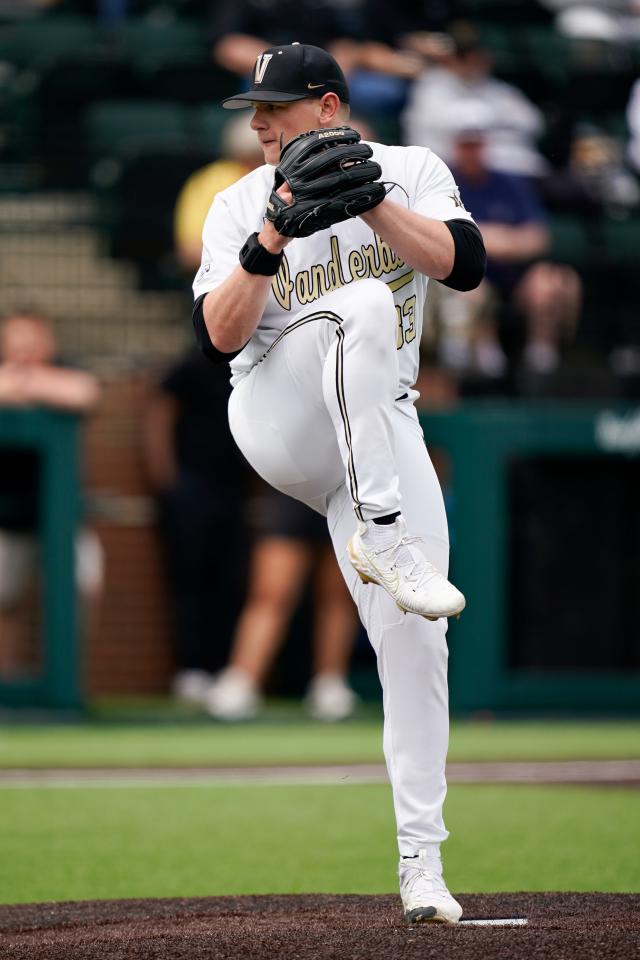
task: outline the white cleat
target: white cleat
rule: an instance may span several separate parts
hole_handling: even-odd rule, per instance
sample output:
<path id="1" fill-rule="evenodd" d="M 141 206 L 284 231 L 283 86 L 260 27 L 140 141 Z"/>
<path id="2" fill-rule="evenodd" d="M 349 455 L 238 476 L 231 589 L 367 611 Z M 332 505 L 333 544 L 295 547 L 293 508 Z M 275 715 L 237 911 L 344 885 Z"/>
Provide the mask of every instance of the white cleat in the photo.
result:
<path id="1" fill-rule="evenodd" d="M 359 522 L 357 531 L 349 542 L 347 550 L 350 561 L 363 582 L 377 584 L 383 587 L 396 602 L 401 610 L 419 615 L 431 620 L 459 615 L 467 604 L 462 593 L 441 574 L 426 557 L 422 538 L 409 535 L 403 518 L 398 515 L 393 524 L 379 525 Z"/>
<path id="2" fill-rule="evenodd" d="M 336 722 L 352 716 L 359 698 L 342 677 L 337 674 L 324 673 L 316 675 L 311 681 L 305 700 L 306 707 L 310 715 L 315 719 L 326 722 Z"/>
<path id="3" fill-rule="evenodd" d="M 418 857 L 401 859 L 399 866 L 400 892 L 403 904 L 405 919 L 410 923 L 430 923 L 456 924 L 462 915 L 462 908 L 449 892 L 442 876 L 442 865 L 439 854 L 430 854 L 426 849 L 420 849 Z"/>
<path id="4" fill-rule="evenodd" d="M 254 684 L 245 672 L 235 667 L 227 667 L 217 675 L 210 687 L 205 702 L 207 712 L 213 717 L 217 719 L 230 722 L 243 721 L 253 719 L 258 713 L 262 703 L 260 695 Z"/>

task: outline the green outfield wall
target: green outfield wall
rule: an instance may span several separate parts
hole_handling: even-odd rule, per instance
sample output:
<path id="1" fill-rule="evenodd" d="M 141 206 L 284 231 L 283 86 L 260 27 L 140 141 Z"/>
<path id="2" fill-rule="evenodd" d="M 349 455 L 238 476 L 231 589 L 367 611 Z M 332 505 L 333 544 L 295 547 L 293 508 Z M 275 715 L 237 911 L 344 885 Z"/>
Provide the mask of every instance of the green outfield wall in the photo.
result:
<path id="1" fill-rule="evenodd" d="M 578 404 L 530 404 L 477 402 L 448 411 L 421 415 L 422 426 L 445 490 L 452 541 L 451 577 L 467 595 L 467 610 L 449 628 L 451 703 L 457 712 L 510 711 L 630 712 L 640 710 L 640 408 Z M 74 417 L 48 411 L 0 410 L 0 450 L 32 449 L 39 457 L 39 532 L 43 572 L 42 667 L 36 677 L 0 680 L 0 705 L 25 705 L 72 709 L 83 706 L 83 659 L 78 637 L 73 568 L 73 544 L 80 514 L 78 471 L 78 423 Z M 0 476 L 0 519 L 12 506 L 3 495 Z"/>
<path id="2" fill-rule="evenodd" d="M 640 408 L 575 404 L 535 404 L 477 402 L 448 411 L 421 416 L 425 438 L 441 473 L 446 494 L 452 540 L 451 576 L 468 598 L 467 610 L 449 629 L 451 701 L 455 711 L 509 710 L 632 711 L 640 709 Z"/>
<path id="3" fill-rule="evenodd" d="M 40 544 L 42 592 L 41 641 L 41 668 L 36 676 L 0 680 L 0 705 L 17 706 L 21 705 L 74 709 L 82 705 L 82 658 L 79 646 L 74 581 L 74 537 L 80 514 L 80 497 L 78 477 L 78 422 L 76 416 L 45 410 L 18 410 L 2 409 L 0 413 L 0 453 L 27 450 L 35 451 L 38 460 L 37 511 L 39 521 L 37 535 Z M 0 527 L 5 518 L 10 517 L 20 491 L 4 489 L 0 475 Z"/>

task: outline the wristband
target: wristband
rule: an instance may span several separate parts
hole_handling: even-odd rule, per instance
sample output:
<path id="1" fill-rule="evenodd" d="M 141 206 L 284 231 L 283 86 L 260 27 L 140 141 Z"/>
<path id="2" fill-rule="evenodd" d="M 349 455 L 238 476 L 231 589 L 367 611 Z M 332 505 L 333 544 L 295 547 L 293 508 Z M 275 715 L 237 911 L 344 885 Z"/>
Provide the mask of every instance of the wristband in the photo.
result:
<path id="1" fill-rule="evenodd" d="M 275 275 L 278 271 L 283 258 L 283 252 L 276 254 L 270 253 L 259 241 L 257 233 L 253 233 L 247 239 L 239 254 L 239 260 L 242 267 L 249 273 L 270 276 Z"/>

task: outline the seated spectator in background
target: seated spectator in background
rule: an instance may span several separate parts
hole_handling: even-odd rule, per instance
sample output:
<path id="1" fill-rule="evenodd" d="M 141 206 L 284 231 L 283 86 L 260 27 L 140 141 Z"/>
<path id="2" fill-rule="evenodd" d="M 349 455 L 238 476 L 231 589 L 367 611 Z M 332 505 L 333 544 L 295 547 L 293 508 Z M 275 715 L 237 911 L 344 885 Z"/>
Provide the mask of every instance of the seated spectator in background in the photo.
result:
<path id="1" fill-rule="evenodd" d="M 535 374 L 550 374 L 558 367 L 563 344 L 574 338 L 581 302 L 581 283 L 574 269 L 543 260 L 551 239 L 544 213 L 533 186 L 524 180 L 489 168 L 486 155 L 493 118 L 481 103 L 470 102 L 457 107 L 458 129 L 454 136 L 452 170 L 462 196 L 482 232 L 487 252 L 486 278 L 478 289 L 468 294 L 442 289 L 440 311 L 446 339 L 448 326 L 454 331 L 456 347 L 443 356 L 443 361 L 461 372 L 469 367 L 485 377 L 503 377 L 507 372 L 507 360 L 499 340 L 499 322 L 515 322 L 525 341 L 523 359 L 525 369 Z"/>
<path id="2" fill-rule="evenodd" d="M 258 713 L 261 705 L 261 692 L 299 602 L 305 584 L 312 572 L 314 601 L 312 677 L 306 700 L 308 711 L 317 719 L 328 721 L 342 720 L 351 715 L 357 699 L 347 682 L 348 665 L 357 627 L 356 609 L 336 562 L 324 518 L 303 504 L 275 490 L 269 490 L 266 496 L 267 508 L 264 527 L 252 554 L 248 597 L 237 626 L 228 667 L 220 673 L 211 687 L 206 700 L 208 712 L 217 719 L 233 721 L 250 719 Z"/>
<path id="3" fill-rule="evenodd" d="M 541 185 L 543 197 L 548 207 L 556 211 L 592 217 L 607 216 L 616 219 L 624 219 L 640 204 L 640 187 L 637 180 L 624 164 L 622 144 L 615 138 L 592 124 L 581 124 L 576 127 L 571 141 L 568 165 L 563 169 L 552 173 Z"/>
<path id="4" fill-rule="evenodd" d="M 309 43 L 326 49 L 338 60 L 349 81 L 352 107 L 357 111 L 377 113 L 389 112 L 400 108 L 406 96 L 406 80 L 416 77 L 423 68 L 423 55 L 408 47 L 397 49 L 390 44 L 397 28 L 390 20 L 388 7 L 366 0 L 358 0 L 348 3 L 337 0 L 281 0 L 273 3 L 261 0 L 226 0 L 215 5 L 212 30 L 213 42 L 213 58 L 218 65 L 244 77 L 253 69 L 257 57 L 266 47 L 297 42 Z M 428 26 L 443 19 L 441 12 L 449 8 L 444 0 L 425 0 L 413 10 L 412 26 L 415 20 Z M 431 7 L 438 10 L 438 16 L 418 20 L 420 7 L 426 10 Z M 406 0 L 401 5 L 401 10 L 412 9 Z"/>
<path id="5" fill-rule="evenodd" d="M 245 514 L 248 469 L 228 430 L 226 410 L 230 392 L 228 367 L 213 365 L 194 347 L 168 371 L 149 401 L 145 423 L 145 451 L 148 471 L 157 495 L 158 518 L 166 555 L 173 616 L 173 640 L 176 669 L 171 688 L 176 698 L 199 704 L 211 681 L 212 673 L 226 662 L 235 625 L 244 595 L 248 544 Z"/>
<path id="6" fill-rule="evenodd" d="M 495 120 L 486 136 L 486 163 L 490 169 L 529 177 L 540 177 L 546 170 L 548 165 L 536 147 L 536 140 L 544 130 L 543 114 L 517 88 L 491 76 L 491 55 L 481 45 L 473 28 L 465 24 L 456 27 L 452 33 L 454 48 L 442 57 L 439 65 L 427 67 L 411 88 L 408 103 L 402 118 L 405 144 L 429 147 L 449 165 L 453 162 L 457 116 L 460 105 L 472 100 L 490 110 Z"/>
<path id="7" fill-rule="evenodd" d="M 0 406 L 23 409 L 43 407 L 79 415 L 89 414 L 98 403 L 100 392 L 97 380 L 91 374 L 56 364 L 57 346 L 53 330 L 47 318 L 38 313 L 26 310 L 13 313 L 4 320 L 0 328 Z M 28 598 L 29 589 L 35 582 L 38 565 L 38 459 L 34 451 L 12 449 L 9 453 L 0 451 L 0 486 L 3 497 L 12 503 L 12 511 L 2 518 L 0 533 L 0 670 L 11 673 L 20 667 L 19 642 L 22 606 Z M 76 583 L 81 596 L 87 603 L 97 602 L 102 589 L 104 565 L 102 548 L 94 533 L 82 528 L 76 538 Z"/>
<path id="8" fill-rule="evenodd" d="M 222 156 L 190 176 L 180 191 L 174 213 L 174 239 L 176 252 L 181 265 L 190 281 L 194 272 L 200 266 L 202 250 L 202 231 L 204 220 L 215 195 L 264 162 L 264 156 L 254 131 L 250 129 L 248 117 L 244 114 L 231 120 L 225 125 L 222 136 Z"/>

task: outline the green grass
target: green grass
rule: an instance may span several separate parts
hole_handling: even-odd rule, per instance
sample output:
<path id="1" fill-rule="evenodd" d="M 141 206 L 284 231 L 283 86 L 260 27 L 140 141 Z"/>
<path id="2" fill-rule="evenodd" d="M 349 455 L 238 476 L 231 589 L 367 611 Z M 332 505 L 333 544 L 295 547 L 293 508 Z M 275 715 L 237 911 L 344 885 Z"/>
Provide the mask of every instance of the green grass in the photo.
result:
<path id="1" fill-rule="evenodd" d="M 184 766 L 370 762 L 381 761 L 381 718 L 377 710 L 364 712 L 359 718 L 340 725 L 325 725 L 305 720 L 300 710 L 276 708 L 267 714 L 266 722 L 232 726 L 211 724 L 197 717 L 166 715 L 163 722 L 149 722 L 148 713 L 140 713 L 137 723 L 129 712 L 117 723 L 106 714 L 88 722 L 75 725 L 54 723 L 5 726 L 0 732 L 0 768 L 23 767 L 87 767 Z M 450 760 L 619 759 L 640 758 L 640 721 L 517 721 L 461 722 L 452 724 Z"/>
<path id="2" fill-rule="evenodd" d="M 0 903 L 48 900 L 321 891 L 370 893 L 396 891 L 394 830 L 389 787 L 348 785 L 313 787 L 233 787 L 0 789 Z M 598 788 L 453 785 L 445 809 L 452 837 L 445 847 L 446 872 L 450 887 L 456 891 L 558 890 L 640 891 L 640 867 L 633 838 L 640 832 L 637 792 Z"/>

